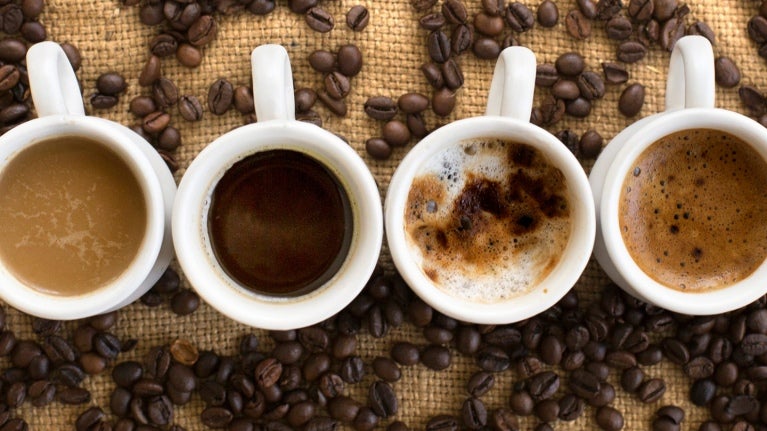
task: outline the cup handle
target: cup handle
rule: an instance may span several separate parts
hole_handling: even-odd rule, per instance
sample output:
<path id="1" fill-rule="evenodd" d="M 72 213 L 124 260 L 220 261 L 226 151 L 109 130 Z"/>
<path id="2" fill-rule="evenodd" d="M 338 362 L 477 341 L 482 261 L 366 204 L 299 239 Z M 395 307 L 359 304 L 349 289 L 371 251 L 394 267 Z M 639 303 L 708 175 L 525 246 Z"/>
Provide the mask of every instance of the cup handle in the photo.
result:
<path id="1" fill-rule="evenodd" d="M 536 70 L 536 60 L 535 55 L 529 48 L 518 46 L 504 48 L 499 57 L 494 72 L 490 87 L 485 115 L 510 117 L 529 123 L 533 102 Z"/>
<path id="2" fill-rule="evenodd" d="M 669 111 L 687 108 L 713 108 L 715 101 L 715 85 L 713 52 L 710 42 L 704 36 L 690 35 L 679 39 L 674 48 L 671 56 L 666 91 L 666 110 Z"/>
<path id="3" fill-rule="evenodd" d="M 29 48 L 26 58 L 31 93 L 36 110 L 39 117 L 54 115 L 85 115 L 80 87 L 73 69 L 62 48 L 56 42 L 47 41 L 36 44 Z"/>
<path id="4" fill-rule="evenodd" d="M 294 90 L 291 67 L 288 53 L 281 45 L 271 44 L 258 46 L 252 51 L 251 60 L 254 100 L 257 121 L 282 120 L 295 120 Z"/>

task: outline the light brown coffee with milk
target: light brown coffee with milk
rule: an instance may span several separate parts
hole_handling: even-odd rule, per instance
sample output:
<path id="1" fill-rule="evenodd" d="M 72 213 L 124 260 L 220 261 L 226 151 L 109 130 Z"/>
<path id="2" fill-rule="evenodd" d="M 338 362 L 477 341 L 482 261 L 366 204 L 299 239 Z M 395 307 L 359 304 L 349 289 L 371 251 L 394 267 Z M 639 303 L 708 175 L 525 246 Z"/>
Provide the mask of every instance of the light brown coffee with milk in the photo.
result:
<path id="1" fill-rule="evenodd" d="M 496 139 L 466 141 L 453 146 L 431 158 L 416 176 L 409 192 L 404 223 L 408 244 L 425 275 L 444 291 L 453 296 L 470 301 L 487 303 L 512 298 L 530 291 L 544 279 L 560 261 L 570 237 L 572 226 L 568 187 L 563 173 L 549 162 L 541 152 L 529 145 Z"/>
<path id="2" fill-rule="evenodd" d="M 726 132 L 704 129 L 691 129 L 671 134 L 652 144 L 639 156 L 624 182 L 619 205 L 619 219 L 623 241 L 633 259 L 646 274 L 661 284 L 680 291 L 701 292 L 729 286 L 749 276 L 767 257 L 767 163 L 752 147 L 740 139 Z"/>
<path id="3" fill-rule="evenodd" d="M 0 175 L 0 261 L 18 279 L 32 288 L 50 294 L 68 296 L 89 293 L 109 283 L 121 275 L 136 257 L 144 239 L 147 226 L 147 205 L 137 177 L 119 155 L 98 142 L 82 137 L 71 136 L 54 138 L 37 143 L 21 151 L 12 158 Z"/>

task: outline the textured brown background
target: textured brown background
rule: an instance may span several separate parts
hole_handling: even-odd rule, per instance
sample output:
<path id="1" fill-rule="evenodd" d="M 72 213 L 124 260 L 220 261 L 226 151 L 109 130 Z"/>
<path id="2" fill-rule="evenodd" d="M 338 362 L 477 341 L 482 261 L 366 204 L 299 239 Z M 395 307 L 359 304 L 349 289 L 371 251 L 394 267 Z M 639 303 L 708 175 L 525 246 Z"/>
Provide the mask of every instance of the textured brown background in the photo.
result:
<path id="1" fill-rule="evenodd" d="M 383 197 L 390 175 L 408 149 L 396 149 L 390 161 L 375 161 L 365 155 L 364 140 L 379 134 L 380 125 L 365 116 L 361 106 L 369 96 L 386 95 L 395 98 L 408 91 L 430 92 L 417 67 L 428 59 L 425 44 L 426 32 L 418 27 L 419 14 L 412 9 L 407 0 L 331 0 L 322 3 L 335 16 L 336 28 L 323 36 L 309 30 L 302 17 L 288 12 L 285 0 L 278 0 L 278 9 L 263 18 L 246 13 L 219 18 L 218 38 L 206 48 L 202 65 L 195 70 L 180 66 L 172 57 L 163 61 L 164 74 L 175 81 L 183 94 L 194 94 L 206 101 L 208 87 L 216 78 L 225 77 L 235 84 L 250 84 L 249 56 L 252 49 L 262 43 L 280 43 L 286 47 L 292 59 L 295 86 L 319 88 L 322 77 L 311 69 L 305 58 L 315 49 L 334 49 L 343 44 L 356 43 L 363 51 L 366 66 L 353 81 L 353 89 L 347 100 L 350 109 L 347 118 L 337 118 L 318 105 L 326 129 L 344 136 L 365 160 L 378 181 Z M 42 19 L 49 32 L 49 39 L 75 44 L 82 52 L 83 64 L 79 74 L 87 98 L 94 90 L 96 76 L 111 69 L 126 77 L 130 86 L 115 109 L 90 113 L 130 125 L 136 120 L 128 113 L 128 101 L 137 94 L 148 94 L 137 83 L 138 74 L 149 53 L 148 42 L 159 30 L 139 24 L 137 8 L 125 8 L 116 0 L 48 0 Z M 178 337 L 190 339 L 202 349 L 214 349 L 222 353 L 233 353 L 240 335 L 255 330 L 235 323 L 204 304 L 193 316 L 175 317 L 165 306 L 153 309 L 135 303 L 123 311 L 115 332 L 122 338 L 138 337 L 141 341 L 135 351 L 120 356 L 120 361 L 138 357 L 155 345 L 169 342 Z M 453 365 L 445 372 L 437 374 L 420 365 L 404 369 L 403 378 L 394 385 L 401 403 L 397 418 L 405 421 L 414 429 L 421 429 L 429 417 L 441 413 L 458 413 L 465 396 L 465 382 L 476 369 L 470 360 L 455 354 Z M 759 0 L 689 1 L 691 12 L 688 23 L 698 19 L 707 22 L 717 34 L 715 54 L 731 56 L 741 68 L 745 82 L 767 89 L 764 61 L 756 55 L 756 45 L 747 38 L 746 22 L 758 10 Z M 554 29 L 535 28 L 517 38 L 536 53 L 539 62 L 553 62 L 558 55 L 575 49 L 585 55 L 589 69 L 601 72 L 601 61 L 614 61 L 615 43 L 604 38 L 603 24 L 595 22 L 592 38 L 576 42 L 567 37 L 562 19 Z M 676 403 L 689 411 L 684 429 L 696 429 L 708 412 L 690 405 L 686 398 L 690 382 L 677 366 L 666 363 L 644 369 L 649 376 L 665 376 L 670 388 L 659 402 L 644 406 L 619 389 L 614 405 L 625 414 L 627 430 L 648 429 L 653 412 L 662 405 Z M 244 122 L 244 117 L 232 110 L 220 118 L 206 112 L 203 122 L 186 123 L 173 110 L 173 125 L 181 130 L 184 144 L 176 153 L 183 167 L 176 174 L 178 180 L 189 162 L 209 141 Z M 482 114 L 493 63 L 466 54 L 460 60 L 467 82 L 459 92 L 457 109 L 449 119 L 427 118 L 430 125 Z M 605 98 L 597 102 L 588 119 L 568 119 L 550 131 L 571 128 L 580 134 L 593 127 L 608 140 L 637 118 L 627 120 L 615 110 L 622 87 L 609 87 Z M 642 62 L 628 66 L 632 82 L 642 82 L 647 88 L 646 102 L 640 116 L 652 114 L 662 109 L 668 54 L 655 47 Z M 18 412 L 36 429 L 72 429 L 75 417 L 86 407 L 66 407 L 57 404 L 38 410 L 27 405 Z M 407 325 L 378 340 L 362 335 L 358 351 L 367 361 L 388 351 L 393 342 L 406 339 L 425 344 L 418 331 Z M 494 389 L 483 397 L 489 409 L 506 405 L 516 373 L 510 371 L 500 374 Z M 598 287 L 609 282 L 593 262 L 575 288 L 583 298 L 593 298 Z M 354 4 L 364 4 L 371 12 L 370 25 L 360 34 L 346 28 L 344 14 Z M 196 418 L 203 406 L 196 396 L 193 402 L 176 410 L 176 422 L 192 430 L 205 429 Z M 108 397 L 113 385 L 106 375 L 87 379 L 85 385 L 95 393 L 93 402 L 108 411 Z M 717 89 L 717 106 L 743 112 L 736 90 Z M 11 311 L 8 325 L 23 338 L 33 338 L 27 316 Z M 594 429 L 594 410 L 588 407 L 584 416 L 576 422 L 555 424 L 557 429 Z M 574 1 L 557 2 L 561 18 L 574 6 Z M 351 394 L 364 401 L 364 384 L 351 389 Z M 472 13 L 479 10 L 480 0 L 464 0 Z M 385 245 L 381 260 L 383 267 L 392 267 Z M 538 0 L 522 1 L 535 11 Z M 533 428 L 535 419 L 524 419 L 525 428 Z M 270 340 L 264 335 L 261 342 L 268 347 Z M 610 381 L 619 388 L 616 374 Z M 583 163 L 588 171 L 592 162 Z"/>

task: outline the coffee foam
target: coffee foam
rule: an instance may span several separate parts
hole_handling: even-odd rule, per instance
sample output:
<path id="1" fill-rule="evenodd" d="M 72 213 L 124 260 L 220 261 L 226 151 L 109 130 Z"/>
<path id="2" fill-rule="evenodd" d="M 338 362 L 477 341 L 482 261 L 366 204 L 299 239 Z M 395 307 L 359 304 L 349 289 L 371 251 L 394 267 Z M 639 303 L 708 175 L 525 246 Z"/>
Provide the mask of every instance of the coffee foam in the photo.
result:
<path id="1" fill-rule="evenodd" d="M 627 174 L 621 195 L 619 213 L 622 237 L 633 259 L 647 275 L 664 285 L 682 291 L 702 291 L 725 287 L 741 280 L 753 272 L 767 257 L 767 224 L 762 222 L 767 209 L 767 163 L 747 144 L 731 134 L 707 129 L 695 129 L 674 133 L 655 142 L 639 156 L 632 171 Z"/>
<path id="2" fill-rule="evenodd" d="M 410 250 L 425 275 L 450 295 L 474 302 L 492 302 L 508 299 L 529 291 L 544 279 L 558 263 L 570 236 L 571 228 L 567 198 L 567 186 L 562 172 L 550 164 L 541 153 L 529 146 L 500 140 L 487 139 L 463 142 L 449 147 L 429 160 L 421 167 L 408 196 L 405 223 Z"/>

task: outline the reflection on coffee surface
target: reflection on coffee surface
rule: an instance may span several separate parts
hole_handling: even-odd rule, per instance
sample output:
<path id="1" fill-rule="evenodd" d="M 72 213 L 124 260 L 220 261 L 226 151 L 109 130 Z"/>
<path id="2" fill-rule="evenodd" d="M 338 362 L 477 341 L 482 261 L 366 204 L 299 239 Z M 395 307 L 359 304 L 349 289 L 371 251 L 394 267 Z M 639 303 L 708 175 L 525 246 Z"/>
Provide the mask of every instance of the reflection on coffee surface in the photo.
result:
<path id="1" fill-rule="evenodd" d="M 302 153 L 288 150 L 271 150 L 254 154 L 234 164 L 224 175 L 214 189 L 208 215 L 208 226 L 212 248 L 216 258 L 227 274 L 243 286 L 256 292 L 279 296 L 295 296 L 307 293 L 321 286 L 333 277 L 345 260 L 351 242 L 353 223 L 350 203 L 346 192 L 334 174 L 316 160 Z"/>
<path id="2" fill-rule="evenodd" d="M 550 273 L 560 260 L 571 234 L 571 213 L 566 180 L 562 172 L 550 163 L 542 153 L 529 145 L 495 139 L 466 141 L 453 146 L 431 158 L 414 179 L 406 205 L 405 228 L 409 244 L 424 274 L 443 290 L 456 297 L 476 302 L 491 302 L 508 299 L 531 290 Z"/>
<path id="3" fill-rule="evenodd" d="M 0 176 L 0 257 L 8 270 L 21 281 L 33 288 L 54 295 L 76 295 L 91 292 L 109 283 L 121 275 L 135 258 L 144 239 L 147 222 L 147 209 L 145 199 L 137 178 L 128 165 L 113 151 L 101 144 L 88 138 L 70 136 L 48 139 L 22 150 L 12 158 Z"/>
<path id="4" fill-rule="evenodd" d="M 646 274 L 663 285 L 679 290 L 696 292 L 726 287 L 749 276 L 767 257 L 767 224 L 763 221 L 767 210 L 767 164 L 748 144 L 726 132 L 704 129 L 691 129 L 669 135 L 652 144 L 637 159 L 633 169 L 625 178 L 619 204 L 619 220 L 623 239 L 632 258 Z"/>

